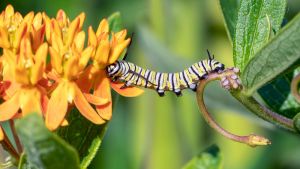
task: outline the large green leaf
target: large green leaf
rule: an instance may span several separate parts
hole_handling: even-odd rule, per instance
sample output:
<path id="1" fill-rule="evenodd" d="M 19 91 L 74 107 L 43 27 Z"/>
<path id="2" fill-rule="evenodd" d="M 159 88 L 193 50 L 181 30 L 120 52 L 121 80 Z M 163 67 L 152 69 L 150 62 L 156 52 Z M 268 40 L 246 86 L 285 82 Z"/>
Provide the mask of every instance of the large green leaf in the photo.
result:
<path id="1" fill-rule="evenodd" d="M 206 150 L 195 157 L 184 166 L 183 169 L 219 169 L 223 168 L 222 165 L 222 156 L 219 149 L 216 145 L 213 145 L 207 149 Z"/>
<path id="2" fill-rule="evenodd" d="M 240 68 L 242 72 L 251 58 L 253 58 L 257 51 L 261 49 L 263 45 L 265 45 L 269 38 L 271 30 L 277 31 L 281 24 L 286 6 L 286 0 L 242 0 L 238 14 L 234 40 L 233 47 L 234 63 L 236 67 Z"/>
<path id="3" fill-rule="evenodd" d="M 250 95 L 265 84 L 270 81 L 281 73 L 288 68 L 300 58 L 300 14 L 299 14 L 281 30 L 279 32 L 271 41 L 258 52 L 254 58 L 250 61 L 242 74 L 242 82 L 245 88 L 245 94 Z"/>
<path id="4" fill-rule="evenodd" d="M 238 8 L 239 4 L 238 0 L 219 0 L 219 3 L 220 7 L 221 7 L 225 22 L 225 26 L 228 36 L 230 38 L 231 42 L 234 38 L 235 29 L 237 17 L 238 12 Z"/>
<path id="5" fill-rule="evenodd" d="M 48 130 L 44 125 L 42 117 L 37 114 L 33 113 L 21 119 L 16 122 L 16 130 L 24 147 L 25 152 L 29 166 L 33 166 L 30 168 L 49 169 L 80 169 L 79 163 L 79 159 L 76 150 L 59 137 Z"/>

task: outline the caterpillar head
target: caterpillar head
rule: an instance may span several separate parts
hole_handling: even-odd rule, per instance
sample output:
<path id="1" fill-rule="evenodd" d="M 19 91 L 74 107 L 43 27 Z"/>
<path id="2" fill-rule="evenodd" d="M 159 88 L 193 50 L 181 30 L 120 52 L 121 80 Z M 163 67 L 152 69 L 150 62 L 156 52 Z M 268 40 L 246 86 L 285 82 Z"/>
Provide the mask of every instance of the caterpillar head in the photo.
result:
<path id="1" fill-rule="evenodd" d="M 113 77 L 119 74 L 120 70 L 120 65 L 118 61 L 112 64 L 107 66 L 106 69 L 107 73 L 109 77 Z"/>
<path id="2" fill-rule="evenodd" d="M 210 63 L 209 64 L 211 68 L 212 71 L 213 69 L 213 72 L 221 72 L 225 69 L 225 65 L 215 60 L 209 60 Z"/>

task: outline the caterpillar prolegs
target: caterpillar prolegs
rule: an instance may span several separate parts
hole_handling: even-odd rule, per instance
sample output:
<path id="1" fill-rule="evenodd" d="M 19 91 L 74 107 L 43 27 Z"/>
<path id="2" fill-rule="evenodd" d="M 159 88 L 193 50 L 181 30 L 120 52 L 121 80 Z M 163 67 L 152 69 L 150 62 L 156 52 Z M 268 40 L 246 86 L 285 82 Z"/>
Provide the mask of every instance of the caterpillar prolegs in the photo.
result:
<path id="1" fill-rule="evenodd" d="M 107 67 L 107 72 L 110 77 L 115 80 L 119 80 L 125 82 L 124 86 L 122 88 L 128 87 L 133 85 L 153 89 L 157 91 L 160 96 L 164 96 L 165 91 L 172 91 L 178 96 L 182 95 L 181 90 L 189 88 L 196 92 L 198 82 L 202 79 L 206 78 L 209 73 L 216 72 L 220 72 L 224 70 L 224 64 L 217 61 L 212 58 L 208 51 L 209 59 L 203 60 L 194 64 L 186 69 L 180 72 L 172 73 L 167 73 L 157 72 L 142 68 L 132 63 L 128 62 L 124 60 L 118 61 L 108 66 Z"/>

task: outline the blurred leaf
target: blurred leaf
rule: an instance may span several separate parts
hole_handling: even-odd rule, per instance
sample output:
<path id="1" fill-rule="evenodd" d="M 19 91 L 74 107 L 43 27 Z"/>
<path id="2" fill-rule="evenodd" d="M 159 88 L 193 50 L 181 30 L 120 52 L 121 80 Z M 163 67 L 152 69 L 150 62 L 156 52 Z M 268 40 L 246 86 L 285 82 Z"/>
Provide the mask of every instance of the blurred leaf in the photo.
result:
<path id="1" fill-rule="evenodd" d="M 242 0 L 238 14 L 234 43 L 233 44 L 234 63 L 236 67 L 240 68 L 242 72 L 251 58 L 253 58 L 257 51 L 261 49 L 263 45 L 265 45 L 269 38 L 271 30 L 278 30 L 281 24 L 284 14 L 286 6 L 285 0 Z"/>
<path id="2" fill-rule="evenodd" d="M 195 157 L 184 166 L 183 169 L 219 169 L 223 168 L 222 165 L 222 156 L 218 146 L 214 145 L 213 145 L 206 149 L 206 150 Z"/>
<path id="3" fill-rule="evenodd" d="M 299 71 L 296 70 L 293 74 L 293 72 L 279 76 L 270 83 L 264 86 L 257 91 L 271 109 L 276 112 L 289 118 L 293 118 L 296 114 L 300 112 L 300 105 L 294 98 L 291 94 L 291 89 L 290 84 L 295 74 L 296 76 L 300 71 L 298 70 Z"/>
<path id="4" fill-rule="evenodd" d="M 242 82 L 245 87 L 245 91 L 247 95 L 250 95 L 262 86 L 277 76 L 281 73 L 288 68 L 300 58 L 300 13 L 288 24 L 281 30 L 279 32 L 276 37 L 275 37 L 263 48 L 258 52 L 254 58 L 250 61 L 242 74 Z"/>
<path id="5" fill-rule="evenodd" d="M 46 169 L 74 169 L 79 168 L 79 159 L 76 150 L 56 135 L 50 132 L 44 125 L 42 117 L 37 114 L 33 113 L 21 119 L 16 122 L 16 129 L 24 148 L 25 153 L 27 157 L 28 162 L 33 168 Z"/>
<path id="6" fill-rule="evenodd" d="M 96 125 L 92 123 L 86 119 L 79 113 L 77 109 L 72 109 L 72 110 L 68 115 L 67 120 L 68 118 L 69 125 L 65 127 L 61 127 L 58 131 L 58 135 L 59 135 L 70 144 L 77 149 L 81 162 L 81 168 L 87 168 L 90 163 L 96 154 L 101 144 L 103 136 L 104 136 L 107 126 L 106 124 L 102 125 Z"/>
<path id="7" fill-rule="evenodd" d="M 114 13 L 108 17 L 109 27 L 111 32 L 117 32 L 121 30 L 122 30 L 122 24 L 120 12 L 116 12 Z"/>
<path id="8" fill-rule="evenodd" d="M 234 40 L 234 36 L 236 24 L 238 10 L 239 2 L 238 0 L 219 0 L 219 4 L 222 10 L 225 22 L 225 26 L 228 36 L 232 42 L 233 38 Z"/>

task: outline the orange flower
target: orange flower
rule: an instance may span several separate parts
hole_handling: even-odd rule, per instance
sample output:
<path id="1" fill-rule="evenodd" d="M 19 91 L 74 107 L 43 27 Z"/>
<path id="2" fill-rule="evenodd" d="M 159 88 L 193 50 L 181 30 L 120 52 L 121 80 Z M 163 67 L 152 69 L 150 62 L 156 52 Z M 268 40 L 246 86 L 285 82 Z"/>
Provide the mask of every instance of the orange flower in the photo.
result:
<path id="1" fill-rule="evenodd" d="M 15 53 L 17 53 L 19 49 L 21 38 L 25 36 L 24 35 L 28 33 L 28 30 L 31 26 L 34 15 L 33 11 L 29 13 L 23 18 L 21 14 L 17 12 L 15 14 L 14 9 L 11 5 L 8 5 L 5 10 L 1 13 L 0 18 L 0 47 L 6 49 L 10 49 Z"/>
<path id="2" fill-rule="evenodd" d="M 103 105 L 96 105 L 96 109 L 102 118 L 106 120 L 110 120 L 112 116 L 112 102 L 110 86 L 111 87 L 120 94 L 127 97 L 134 97 L 139 95 L 143 93 L 143 90 L 136 88 L 132 87 L 124 89 L 119 89 L 123 84 L 111 82 L 106 73 L 105 68 L 109 65 L 113 63 L 118 59 L 130 42 L 130 38 L 126 39 L 127 31 L 123 30 L 112 35 L 109 41 L 109 27 L 107 19 L 103 19 L 100 23 L 96 32 L 96 34 L 90 26 L 88 30 L 89 36 L 89 44 L 97 48 L 92 57 L 93 63 L 81 77 L 78 81 L 79 85 L 83 91 L 88 92 L 92 87 L 94 90 L 94 95 L 98 97 L 107 99 L 109 102 Z"/>
<path id="3" fill-rule="evenodd" d="M 82 93 L 82 92 L 76 83 L 76 81 L 80 74 L 83 73 L 86 66 L 91 56 L 94 51 L 94 47 L 89 46 L 84 49 L 85 33 L 81 29 L 84 17 L 84 14 L 81 14 L 70 23 L 64 12 L 60 10 L 57 15 L 56 20 L 52 19 L 51 21 L 45 17 L 46 23 L 46 37 L 48 33 L 48 39 L 51 46 L 49 49 L 51 60 L 52 71 L 49 75 L 57 82 L 57 86 L 52 93 L 48 105 L 46 113 L 46 125 L 51 130 L 55 129 L 64 122 L 64 118 L 67 112 L 68 107 L 68 103 L 74 103 L 77 108 L 82 115 L 95 124 L 103 124 L 105 122 L 92 107 L 88 102 L 88 100 L 98 105 L 108 104 L 108 100 L 99 98 Z M 47 24 L 51 24 L 51 26 L 47 27 Z M 51 29 L 50 32 L 47 28 Z"/>
<path id="4" fill-rule="evenodd" d="M 32 49 L 30 41 L 28 38 L 24 37 L 21 41 L 20 48 L 20 54 L 15 54 L 9 50 L 4 50 L 3 59 L 3 66 L 8 70 L 3 72 L 3 75 L 6 76 L 6 72 L 9 72 L 11 83 L 12 92 L 8 94 L 7 100 L 0 105 L 0 121 L 5 121 L 10 119 L 18 115 L 19 108 L 21 111 L 23 116 L 29 113 L 35 112 L 40 113 L 45 112 L 45 107 L 47 103 L 47 98 L 46 91 L 38 83 L 43 77 L 43 73 L 45 69 L 46 59 L 48 49 L 48 45 L 45 43 L 40 46 L 37 50 L 35 54 L 32 53 Z"/>

